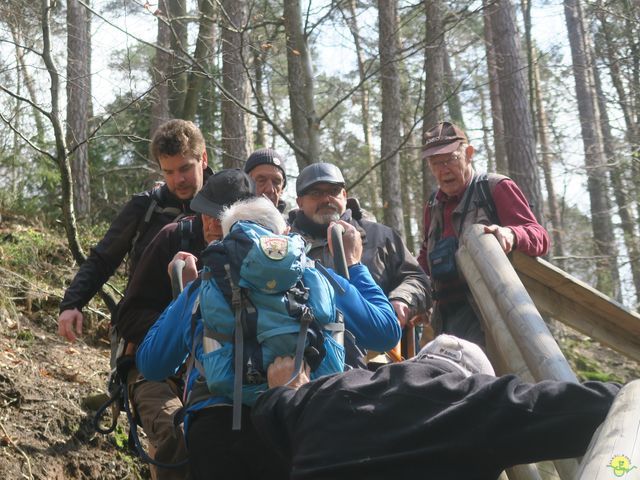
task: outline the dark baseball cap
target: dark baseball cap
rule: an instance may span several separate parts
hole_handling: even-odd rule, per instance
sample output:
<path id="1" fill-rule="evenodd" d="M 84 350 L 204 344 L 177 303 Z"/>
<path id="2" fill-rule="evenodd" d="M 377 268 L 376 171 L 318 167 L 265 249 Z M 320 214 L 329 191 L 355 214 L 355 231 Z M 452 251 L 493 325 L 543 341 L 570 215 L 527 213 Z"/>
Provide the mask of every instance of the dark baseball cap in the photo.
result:
<path id="1" fill-rule="evenodd" d="M 273 165 L 281 170 L 283 177 L 283 186 L 286 186 L 286 173 L 284 169 L 284 158 L 275 149 L 267 148 L 263 148 L 255 151 L 248 158 L 244 166 L 244 172 L 248 173 L 260 164 L 268 164 Z"/>
<path id="2" fill-rule="evenodd" d="M 226 169 L 211 175 L 203 187 L 192 200 L 190 204 L 192 210 L 212 217 L 217 218 L 224 208 L 229 206 L 238 201 L 247 199 L 255 196 L 255 184 L 251 178 L 240 169 Z"/>
<path id="3" fill-rule="evenodd" d="M 313 163 L 302 170 L 299 175 L 296 182 L 296 190 L 297 196 L 302 196 L 313 186 L 319 183 L 329 183 L 331 184 L 345 186 L 345 181 L 341 171 L 336 165 L 328 163 Z"/>
<path id="4" fill-rule="evenodd" d="M 441 122 L 430 128 L 424 135 L 424 142 L 422 156 L 423 159 L 434 155 L 450 153 L 455 151 L 462 143 L 468 143 L 468 139 L 462 129 L 451 123 L 447 122 Z"/>

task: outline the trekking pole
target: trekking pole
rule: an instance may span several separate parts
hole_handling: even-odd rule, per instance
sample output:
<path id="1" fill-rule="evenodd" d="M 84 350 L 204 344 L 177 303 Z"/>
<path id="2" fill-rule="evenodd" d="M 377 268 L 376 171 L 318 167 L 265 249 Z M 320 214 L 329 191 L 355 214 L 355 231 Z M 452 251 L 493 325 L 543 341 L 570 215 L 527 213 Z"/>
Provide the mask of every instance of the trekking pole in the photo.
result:
<path id="1" fill-rule="evenodd" d="M 182 272 L 185 266 L 185 260 L 178 259 L 173 263 L 171 271 L 171 277 L 172 293 L 174 300 L 178 297 L 182 291 L 184 287 L 183 288 Z"/>
<path id="2" fill-rule="evenodd" d="M 342 237 L 345 232 L 344 226 L 335 223 L 331 229 L 331 236 L 333 251 L 333 261 L 336 272 L 348 280 L 350 279 L 344 248 L 343 238 Z"/>

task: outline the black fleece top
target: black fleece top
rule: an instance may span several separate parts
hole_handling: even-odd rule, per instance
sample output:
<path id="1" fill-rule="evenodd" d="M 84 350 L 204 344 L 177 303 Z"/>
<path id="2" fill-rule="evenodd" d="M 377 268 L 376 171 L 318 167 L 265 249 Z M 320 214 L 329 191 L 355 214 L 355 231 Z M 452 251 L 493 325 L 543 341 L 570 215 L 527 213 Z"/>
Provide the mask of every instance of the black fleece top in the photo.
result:
<path id="1" fill-rule="evenodd" d="M 444 361 L 426 359 L 414 360 L 382 366 L 375 373 L 359 369 L 315 380 L 296 391 L 287 387 L 271 389 L 261 396 L 253 410 L 252 418 L 257 430 L 291 463 L 291 479 L 402 479 L 493 480 L 507 467 L 519 464 L 578 456 L 584 453 L 595 430 L 604 419 L 620 387 L 616 384 L 595 382 L 580 384 L 550 381 L 533 384 L 524 383 L 515 376 L 495 377 L 477 374 L 467 378 Z"/>
<path id="2" fill-rule="evenodd" d="M 118 334 L 127 341 L 137 345 L 141 343 L 148 330 L 155 322 L 160 315 L 172 301 L 172 290 L 170 278 L 167 272 L 168 265 L 178 251 L 186 251 L 198 257 L 197 267 L 201 268 L 200 257 L 201 253 L 207 245 L 204 239 L 202 218 L 198 215 L 191 219 L 190 239 L 185 243 L 182 238 L 188 235 L 180 230 L 181 223 L 187 222 L 190 218 L 185 218 L 179 222 L 166 225 L 156 236 L 146 248 L 139 262 L 139 267 L 131 278 L 126 294 L 120 304 L 117 319 L 117 326 Z"/>
<path id="3" fill-rule="evenodd" d="M 186 215 L 194 213 L 189 208 L 190 200 L 181 200 L 171 193 L 164 183 L 162 186 L 134 195 L 124 206 L 100 242 L 92 248 L 86 260 L 80 267 L 66 291 L 60 306 L 60 311 L 76 308 L 80 311 L 110 278 L 129 253 L 129 279 L 133 276 L 142 252 L 161 229 L 166 225 L 174 221 L 179 214 Z M 154 199 L 157 203 L 157 209 L 151 215 L 148 222 L 144 220 Z M 213 172 L 208 166 L 204 173 L 204 182 Z M 161 214 L 161 209 L 171 209 Z M 135 239 L 139 231 L 139 237 Z"/>

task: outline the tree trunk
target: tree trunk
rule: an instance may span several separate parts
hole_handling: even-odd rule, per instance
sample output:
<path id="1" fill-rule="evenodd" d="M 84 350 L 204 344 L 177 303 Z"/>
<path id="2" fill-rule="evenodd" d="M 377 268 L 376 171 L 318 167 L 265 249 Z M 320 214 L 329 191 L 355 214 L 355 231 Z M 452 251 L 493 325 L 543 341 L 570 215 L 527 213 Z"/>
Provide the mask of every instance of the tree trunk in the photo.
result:
<path id="1" fill-rule="evenodd" d="M 383 166 L 383 180 L 384 223 L 398 231 L 404 240 L 404 228 L 402 212 L 399 147 L 401 138 L 400 97 L 400 83 L 396 64 L 398 60 L 397 49 L 398 41 L 397 0 L 379 0 L 378 4 L 379 22 L 379 39 L 382 115 L 381 134 L 381 157 L 385 160 Z"/>
<path id="2" fill-rule="evenodd" d="M 534 68 L 533 69 L 534 59 L 533 55 L 534 50 L 531 32 L 532 28 L 531 18 L 532 0 L 521 0 L 521 6 L 525 35 L 525 48 L 527 59 L 527 71 L 528 87 L 530 110 L 532 114 L 532 123 L 534 132 L 534 136 L 537 132 L 536 123 L 536 105 L 535 101 Z"/>
<path id="3" fill-rule="evenodd" d="M 628 187 L 624 181 L 620 160 L 621 154 L 617 151 L 608 115 L 605 96 L 602 87 L 599 73 L 597 69 L 593 69 L 594 80 L 598 105 L 599 117 L 603 138 L 605 161 L 609 166 L 609 174 L 618 214 L 620 218 L 624 243 L 627 250 L 637 302 L 640 302 L 640 253 L 634 219 L 630 207 L 628 192 Z M 622 301 L 621 297 L 617 300 Z"/>
<path id="4" fill-rule="evenodd" d="M 263 53 L 260 47 L 256 46 L 253 50 L 253 62 L 254 82 L 254 86 L 256 101 L 259 105 L 264 105 L 265 100 L 264 91 L 264 60 Z M 256 118 L 256 124 L 255 143 L 257 147 L 266 147 L 266 121 L 261 118 Z"/>
<path id="5" fill-rule="evenodd" d="M 91 95 L 89 82 L 90 76 L 90 62 L 91 52 L 89 47 L 87 23 L 89 19 L 86 8 L 76 0 L 68 0 L 67 5 L 67 81 L 66 85 L 67 99 L 67 122 L 66 143 L 70 153 L 72 181 L 74 197 L 74 207 L 79 218 L 84 219 L 89 217 L 91 204 L 88 150 L 88 128 L 90 99 Z"/>
<path id="6" fill-rule="evenodd" d="M 532 122 L 532 116 L 529 104 L 525 79 L 519 56 L 520 48 L 519 36 L 516 28 L 514 6 L 507 0 L 498 0 L 491 15 L 492 34 L 496 53 L 496 63 L 498 69 L 505 135 L 505 146 L 509 167 L 509 174 L 520 187 L 528 200 L 537 219 L 542 223 L 543 206 L 537 164 L 535 141 Z"/>
<path id="7" fill-rule="evenodd" d="M 167 9 L 170 31 L 170 44 L 173 54 L 170 58 L 170 62 L 168 70 L 170 77 L 168 82 L 169 88 L 169 110 L 173 118 L 180 118 L 183 113 L 187 87 L 187 67 L 181 59 L 188 51 L 188 33 L 186 0 L 162 0 Z"/>
<path id="8" fill-rule="evenodd" d="M 495 171 L 494 156 L 493 149 L 489 137 L 490 126 L 488 124 L 488 118 L 486 104 L 486 95 L 483 87 L 479 87 L 478 91 L 480 107 L 480 114 L 483 136 L 483 144 L 487 158 L 487 171 L 491 172 Z"/>
<path id="9" fill-rule="evenodd" d="M 29 98 L 34 105 L 38 105 L 38 100 L 34 80 L 25 62 L 25 49 L 20 45 L 24 45 L 24 41 L 19 29 L 20 28 L 9 21 L 9 25 L 16 52 L 16 58 L 19 68 L 19 72 L 22 76 L 25 85 L 29 94 Z M 36 144 L 43 147 L 45 140 L 45 132 L 42 114 L 38 109 L 32 108 L 32 117 L 34 121 L 36 129 Z"/>
<path id="10" fill-rule="evenodd" d="M 300 0 L 284 0 L 284 20 L 287 42 L 287 55 L 289 98 L 292 127 L 295 143 L 298 148 L 296 152 L 296 159 L 300 170 L 312 163 L 319 161 L 319 129 L 317 113 L 315 109 L 314 98 L 314 81 L 311 60 L 306 37 L 302 27 L 302 18 Z"/>
<path id="11" fill-rule="evenodd" d="M 613 227 L 609 212 L 607 198 L 607 174 L 603 151 L 602 133 L 599 127 L 599 115 L 594 93 L 593 78 L 587 49 L 581 10 L 576 0 L 564 0 L 564 10 L 572 56 L 573 69 L 584 150 L 587 175 L 587 186 L 591 203 L 592 225 L 598 262 L 596 288 L 616 298 L 619 293 L 617 254 L 613 233 Z"/>
<path id="12" fill-rule="evenodd" d="M 493 131 L 493 137 L 496 172 L 503 174 L 508 174 L 508 165 L 505 148 L 504 137 L 504 128 L 502 108 L 500 97 L 499 77 L 498 75 L 491 23 L 491 15 L 495 8 L 495 4 L 487 0 L 483 0 L 484 13 L 483 17 L 484 21 L 484 35 L 487 64 L 487 68 L 489 80 L 490 96 Z"/>
<path id="13" fill-rule="evenodd" d="M 360 105 L 362 120 L 362 127 L 368 165 L 371 169 L 375 164 L 372 129 L 369 113 L 369 97 L 370 93 L 366 77 L 364 51 L 361 40 L 359 26 L 357 21 L 356 0 L 348 0 L 349 15 L 346 19 L 353 38 L 356 51 L 360 84 Z M 382 213 L 381 202 L 378 193 L 382 185 L 379 179 L 378 173 L 376 169 L 372 169 L 368 179 L 369 190 L 371 199 L 370 203 L 374 214 L 379 219 Z"/>
<path id="14" fill-rule="evenodd" d="M 425 53 L 425 85 L 422 133 L 422 143 L 423 145 L 426 132 L 437 123 L 445 120 L 444 104 L 447 100 L 444 84 L 444 56 L 445 34 L 443 22 L 443 11 L 445 7 L 441 0 L 425 0 L 424 4 L 426 16 Z M 432 174 L 427 161 L 421 162 L 423 178 L 422 185 L 422 204 L 425 204 L 431 194 L 436 188 L 436 181 Z"/>
<path id="15" fill-rule="evenodd" d="M 78 239 L 75 212 L 73 198 L 72 177 L 71 168 L 67 154 L 67 148 L 60 115 L 59 95 L 60 85 L 59 73 L 56 68 L 52 55 L 51 34 L 51 12 L 54 7 L 50 0 L 42 0 L 42 10 L 43 48 L 42 53 L 44 62 L 50 79 L 51 109 L 48 116 L 52 125 L 55 143 L 55 153 L 50 156 L 56 161 L 60 175 L 61 201 L 65 230 L 71 253 L 78 264 L 82 263 L 86 258 Z"/>
<path id="16" fill-rule="evenodd" d="M 194 57 L 196 64 L 192 69 L 189 76 L 182 117 L 185 120 L 194 120 L 197 110 L 198 100 L 202 93 L 202 87 L 205 76 L 204 73 L 208 71 L 212 62 L 214 38 L 214 5 L 213 0 L 199 0 L 199 28 Z"/>
<path id="17" fill-rule="evenodd" d="M 563 230 L 553 182 L 552 166 L 553 154 L 547 134 L 548 128 L 548 124 L 547 117 L 542 100 L 542 94 L 539 67 L 537 62 L 532 64 L 534 76 L 534 96 L 536 105 L 538 136 L 540 143 L 540 147 L 542 154 L 542 166 L 547 194 L 547 202 L 551 225 L 552 245 L 555 262 L 560 268 L 564 268 L 564 263 Z"/>
<path id="18" fill-rule="evenodd" d="M 448 107 L 450 120 L 455 124 L 464 129 L 465 126 L 460 99 L 458 93 L 458 81 L 451 67 L 448 51 L 446 44 L 443 44 L 443 56 L 445 80 L 445 95 L 447 99 L 447 103 Z"/>
<path id="19" fill-rule="evenodd" d="M 247 127 L 248 120 L 245 111 L 236 104 L 248 105 L 249 100 L 248 95 L 249 88 L 244 59 L 245 50 L 243 37 L 247 21 L 247 6 L 245 0 L 225 0 L 221 2 L 224 11 L 222 29 L 223 87 L 235 100 L 222 96 L 222 136 L 223 164 L 225 168 L 242 168 L 249 155 L 250 145 L 250 131 Z"/>
<path id="20" fill-rule="evenodd" d="M 150 129 L 149 136 L 151 139 L 158 127 L 167 121 L 171 118 L 169 107 L 169 88 L 167 80 L 169 74 L 168 70 L 171 60 L 171 56 L 164 50 L 169 48 L 170 44 L 171 30 L 165 16 L 165 12 L 160 11 L 156 14 L 157 20 L 157 39 L 156 43 L 159 48 L 156 49 L 151 68 L 154 87 L 150 93 L 151 109 Z M 164 0 L 159 4 L 164 6 Z"/>
<path id="21" fill-rule="evenodd" d="M 628 168 L 631 174 L 631 191 L 635 191 L 635 195 L 636 208 L 640 207 L 640 163 L 637 159 L 640 159 L 640 101 L 634 99 L 633 93 L 640 89 L 640 55 L 637 54 L 640 47 L 640 42 L 637 38 L 637 28 L 636 24 L 630 25 L 627 16 L 625 15 L 624 37 L 628 45 L 631 54 L 630 59 L 633 63 L 630 74 L 626 76 L 631 80 L 627 87 L 629 94 L 625 88 L 625 82 L 621 67 L 625 63 L 620 57 L 620 47 L 618 38 L 613 31 L 609 19 L 610 13 L 601 8 L 597 15 L 601 25 L 600 33 L 604 41 L 596 43 L 597 49 L 608 66 L 611 81 L 617 95 L 616 107 L 623 113 L 626 130 L 625 138 L 630 148 L 631 165 L 619 163 L 618 167 L 622 172 Z"/>

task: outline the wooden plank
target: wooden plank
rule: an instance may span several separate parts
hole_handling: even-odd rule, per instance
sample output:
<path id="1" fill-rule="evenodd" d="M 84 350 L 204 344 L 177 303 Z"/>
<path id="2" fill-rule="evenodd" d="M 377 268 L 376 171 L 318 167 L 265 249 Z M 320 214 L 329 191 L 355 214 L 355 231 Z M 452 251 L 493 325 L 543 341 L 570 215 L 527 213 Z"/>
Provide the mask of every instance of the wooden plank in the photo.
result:
<path id="1" fill-rule="evenodd" d="M 602 327 L 624 332 L 626 336 L 640 337 L 640 314 L 632 311 L 581 281 L 563 271 L 540 258 L 532 258 L 516 251 L 511 256 L 511 261 L 515 269 L 521 277 L 528 277 L 538 282 L 554 292 L 556 297 L 563 296 L 569 301 L 589 310 L 592 318 L 599 317 L 598 322 Z M 563 321 L 560 317 L 554 315 L 558 320 Z"/>
<path id="2" fill-rule="evenodd" d="M 601 313 L 586 306 L 553 290 L 530 277 L 520 274 L 522 281 L 537 307 L 542 313 L 563 323 L 636 361 L 640 361 L 640 335 L 633 334 L 612 322 L 607 322 Z"/>

